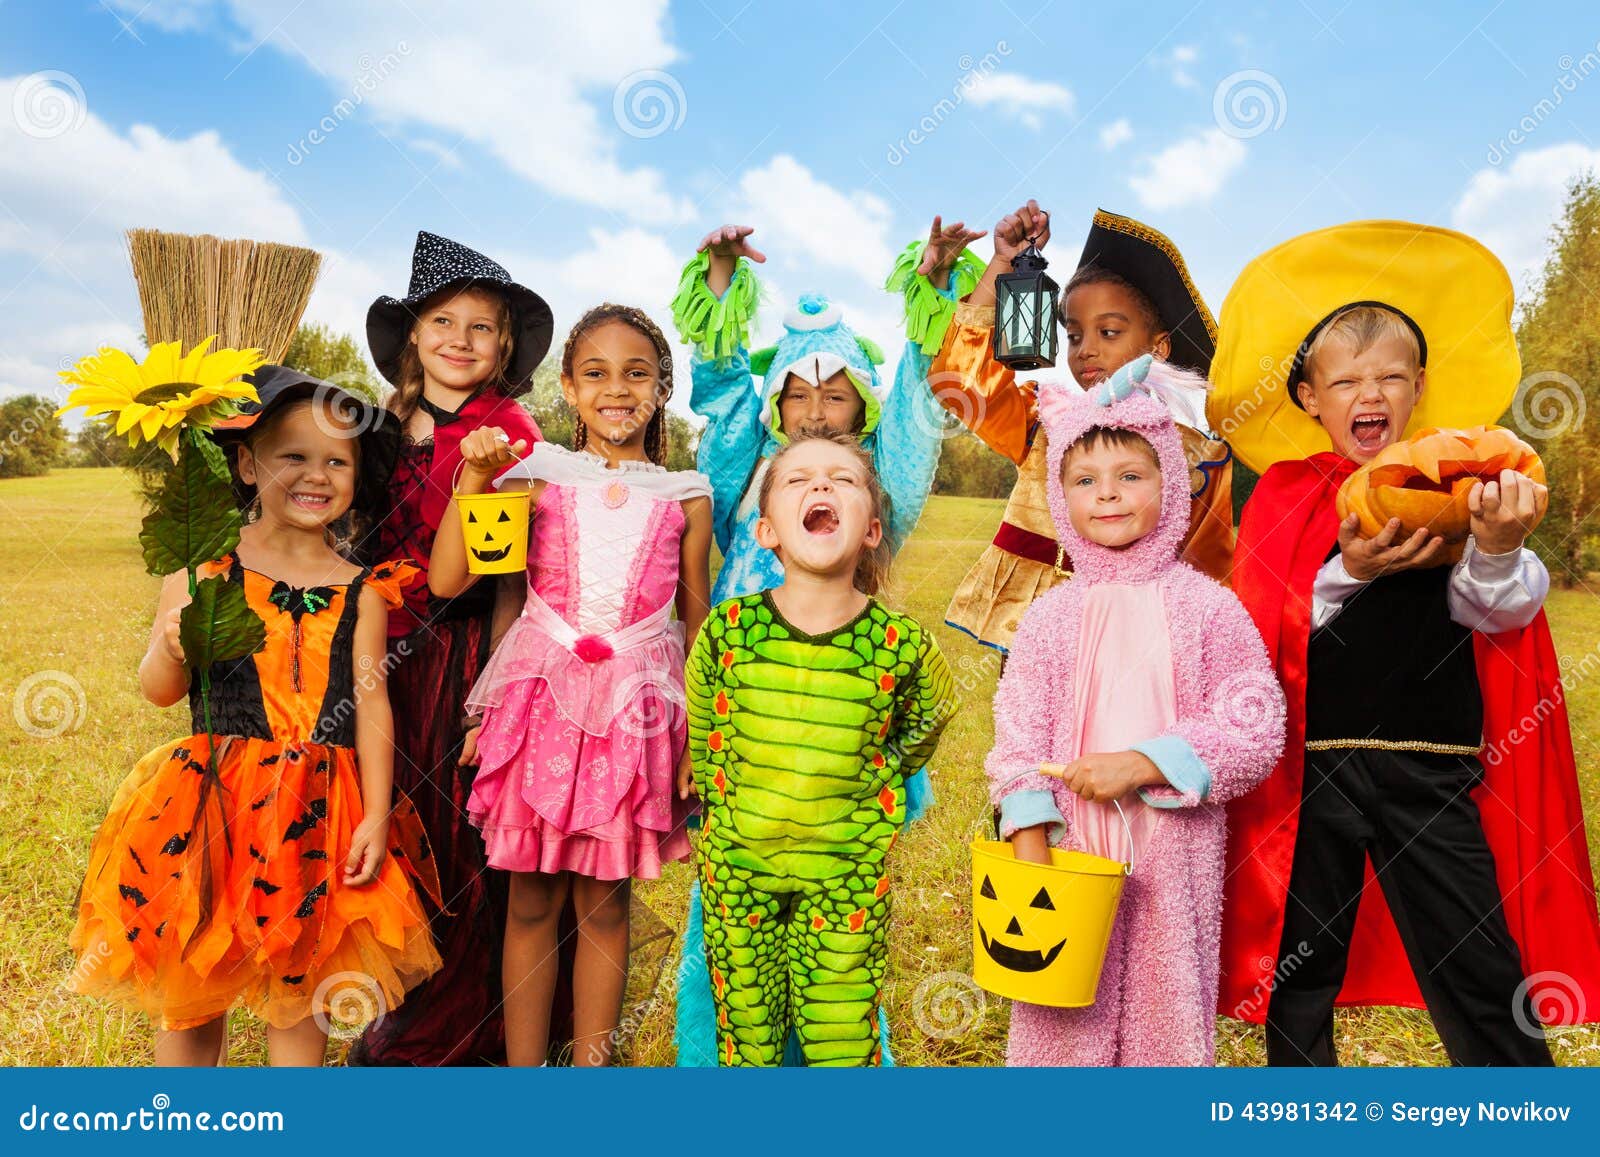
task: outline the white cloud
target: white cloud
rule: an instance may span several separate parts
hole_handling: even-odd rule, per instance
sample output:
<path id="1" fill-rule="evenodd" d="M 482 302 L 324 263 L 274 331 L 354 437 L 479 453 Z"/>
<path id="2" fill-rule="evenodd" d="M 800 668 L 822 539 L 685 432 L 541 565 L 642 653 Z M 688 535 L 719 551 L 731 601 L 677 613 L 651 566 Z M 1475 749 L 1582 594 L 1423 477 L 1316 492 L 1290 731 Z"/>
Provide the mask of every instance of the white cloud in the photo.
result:
<path id="1" fill-rule="evenodd" d="M 456 151 L 435 141 L 424 138 L 418 138 L 410 142 L 412 148 L 432 158 L 439 164 L 448 169 L 459 170 L 463 168 L 463 163 Z"/>
<path id="2" fill-rule="evenodd" d="M 1125 117 L 1119 119 L 1101 128 L 1099 132 L 1099 143 L 1103 150 L 1110 151 L 1132 139 L 1134 133 L 1130 122 Z"/>
<path id="3" fill-rule="evenodd" d="M 1600 171 L 1600 150 L 1575 143 L 1565 143 L 1517 154 L 1508 166 L 1483 168 L 1470 178 L 1450 213 L 1452 226 L 1477 238 L 1500 257 L 1509 270 L 1519 293 L 1542 268 L 1549 232 L 1560 216 L 1569 182 L 1586 170 Z"/>
<path id="4" fill-rule="evenodd" d="M 209 12 L 196 0 L 184 0 L 175 13 L 146 13 L 141 0 L 115 0 L 128 17 L 191 28 L 211 18 L 230 17 L 248 40 L 233 69 L 251 68 L 247 54 L 263 43 L 311 67 L 329 86 L 330 112 L 343 100 L 355 103 L 354 113 L 401 131 L 401 125 L 427 126 L 451 140 L 475 142 L 523 179 L 554 194 L 650 224 L 680 223 L 692 214 L 688 201 L 669 192 L 659 170 L 621 164 L 618 146 L 634 137 L 650 137 L 656 115 L 690 114 L 687 95 L 664 70 L 679 56 L 667 37 L 667 0 L 610 0 L 604 5 L 554 0 L 464 0 L 445 10 L 404 4 L 374 6 L 354 0 L 327 0 L 313 5 L 284 0 L 216 0 Z"/>
<path id="5" fill-rule="evenodd" d="M 965 99 L 980 107 L 992 107 L 1016 119 L 1028 127 L 1036 129 L 1042 125 L 1041 112 L 1071 113 L 1075 102 L 1072 92 L 1058 83 L 1036 80 L 1016 73 L 994 72 L 985 74 L 976 74 L 965 85 Z"/>
<path id="6" fill-rule="evenodd" d="M 801 256 L 809 267 L 848 269 L 870 284 L 881 284 L 888 273 L 896 251 L 890 239 L 893 211 L 884 200 L 866 191 L 842 192 L 820 179 L 791 155 L 777 154 L 763 167 L 745 171 L 739 183 L 737 213 L 731 218 L 757 227 L 751 242 L 771 257 Z"/>
<path id="7" fill-rule="evenodd" d="M 1195 45 L 1178 45 L 1172 51 L 1166 62 L 1172 82 L 1180 88 L 1196 89 L 1200 85 L 1188 68 L 1199 59 L 1199 51 Z"/>
<path id="8" fill-rule="evenodd" d="M 1230 174 L 1243 163 L 1247 149 L 1243 143 L 1213 127 L 1193 135 L 1171 145 L 1143 161 L 1143 171 L 1130 178 L 1128 183 L 1142 205 L 1151 209 L 1168 209 L 1204 202 L 1216 195 Z"/>

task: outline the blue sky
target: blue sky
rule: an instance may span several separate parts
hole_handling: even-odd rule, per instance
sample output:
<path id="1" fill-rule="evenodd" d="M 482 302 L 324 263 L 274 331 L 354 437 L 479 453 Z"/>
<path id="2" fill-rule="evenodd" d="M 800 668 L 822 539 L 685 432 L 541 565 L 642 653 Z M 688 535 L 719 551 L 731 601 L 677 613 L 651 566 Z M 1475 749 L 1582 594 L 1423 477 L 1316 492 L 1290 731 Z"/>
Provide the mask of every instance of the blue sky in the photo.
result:
<path id="1" fill-rule="evenodd" d="M 1132 214 L 1169 233 L 1184 251 L 1214 311 L 1244 261 L 1287 236 L 1344 220 L 1391 216 L 1459 227 L 1484 239 L 1523 283 L 1572 174 L 1600 163 L 1600 11 L 1591 3 L 1544 3 L 1534 21 L 1508 2 L 1205 4 L 770 4 L 707 0 L 684 3 L 356 3 L 351 0 L 71 0 L 0 7 L 0 394 L 55 388 L 55 370 L 101 343 L 134 344 L 140 324 L 119 234 L 132 225 L 307 243 L 329 256 L 309 317 L 359 334 L 371 298 L 403 289 L 414 234 L 425 227 L 485 250 L 553 301 L 559 330 L 603 298 L 634 301 L 664 319 L 679 267 L 703 232 L 726 219 L 752 224 L 769 255 L 767 333 L 797 292 L 829 291 L 866 332 L 893 346 L 896 306 L 877 289 L 893 255 L 939 212 L 983 226 L 1031 195 L 1053 211 L 1058 259 L 1070 264 L 1095 206 Z"/>

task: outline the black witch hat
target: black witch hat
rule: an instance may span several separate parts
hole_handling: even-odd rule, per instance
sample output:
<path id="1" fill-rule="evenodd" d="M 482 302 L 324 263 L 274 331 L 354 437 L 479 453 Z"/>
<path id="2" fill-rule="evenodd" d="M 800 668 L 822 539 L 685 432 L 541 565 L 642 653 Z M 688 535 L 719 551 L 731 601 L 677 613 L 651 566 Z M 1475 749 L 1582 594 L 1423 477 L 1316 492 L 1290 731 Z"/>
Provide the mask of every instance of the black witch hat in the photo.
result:
<path id="1" fill-rule="evenodd" d="M 530 388 L 532 374 L 549 349 L 553 333 L 553 317 L 550 307 L 538 294 L 513 280 L 505 268 L 484 255 L 452 240 L 424 231 L 419 232 L 414 249 L 409 290 L 404 298 L 381 296 L 370 306 L 367 318 L 367 339 L 374 363 L 389 382 L 397 383 L 400 358 L 417 318 L 415 310 L 428 298 L 447 287 L 486 286 L 506 295 L 511 308 L 514 341 L 511 361 L 506 373 L 507 393 L 518 397 Z"/>

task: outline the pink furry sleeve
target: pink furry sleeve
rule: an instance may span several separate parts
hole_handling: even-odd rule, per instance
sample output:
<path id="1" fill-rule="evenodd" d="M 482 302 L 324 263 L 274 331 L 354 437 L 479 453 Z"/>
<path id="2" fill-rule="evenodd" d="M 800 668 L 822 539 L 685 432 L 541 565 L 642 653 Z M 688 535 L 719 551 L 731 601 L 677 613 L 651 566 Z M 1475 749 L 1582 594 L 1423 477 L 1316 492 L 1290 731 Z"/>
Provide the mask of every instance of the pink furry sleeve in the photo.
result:
<path id="1" fill-rule="evenodd" d="M 1249 792 L 1272 771 L 1284 746 L 1285 698 L 1256 627 L 1235 595 L 1216 587 L 1203 621 L 1200 703 L 1184 705 L 1186 713 L 1167 734 L 1185 741 L 1210 773 L 1210 786 L 1203 803 L 1222 803 Z M 1146 790 L 1148 799 L 1159 806 L 1191 806 L 1202 801 L 1196 793 L 1169 787 Z"/>
<path id="2" fill-rule="evenodd" d="M 1061 681 L 1063 660 L 1050 642 L 1051 600 L 1048 594 L 1029 607 L 1020 624 L 995 696 L 993 707 L 995 742 L 986 762 L 991 801 L 999 807 L 1006 798 L 1027 792 L 1033 804 L 1016 815 L 1030 821 L 1060 823 L 1060 815 L 1049 800 L 1053 798 L 1052 781 L 1037 772 L 1040 764 L 1050 757 L 1052 724 L 1057 715 L 1057 691 Z M 1016 822 L 1008 816 L 1002 819 L 1001 838 L 1009 837 L 1018 827 L 1031 826 L 1029 822 Z M 1048 806 L 1048 816 L 1038 810 Z"/>

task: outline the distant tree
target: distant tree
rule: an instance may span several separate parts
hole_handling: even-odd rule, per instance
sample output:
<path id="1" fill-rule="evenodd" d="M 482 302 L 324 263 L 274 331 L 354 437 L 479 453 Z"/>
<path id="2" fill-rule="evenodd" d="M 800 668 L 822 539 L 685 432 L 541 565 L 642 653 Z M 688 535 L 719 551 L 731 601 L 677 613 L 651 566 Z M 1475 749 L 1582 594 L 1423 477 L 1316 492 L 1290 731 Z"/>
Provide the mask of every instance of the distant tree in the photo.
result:
<path id="1" fill-rule="evenodd" d="M 283 364 L 356 393 L 375 403 L 380 400 L 384 388 L 370 366 L 363 346 L 352 336 L 336 332 L 322 324 L 302 324 L 298 328 L 288 350 L 284 355 Z"/>
<path id="2" fill-rule="evenodd" d="M 1541 453 L 1550 489 L 1550 511 L 1529 542 L 1561 584 L 1571 588 L 1600 563 L 1600 536 L 1594 515 L 1600 508 L 1600 310 L 1595 307 L 1595 287 L 1600 285 L 1600 183 L 1591 171 L 1570 183 L 1561 219 L 1552 230 L 1545 265 L 1520 311 L 1517 335 L 1524 376 L 1516 399 L 1502 423 L 1517 430 Z"/>
<path id="3" fill-rule="evenodd" d="M 1006 498 L 1017 480 L 1017 468 L 1010 460 L 995 452 L 963 427 L 944 439 L 932 490 L 933 494 L 985 498 Z"/>
<path id="4" fill-rule="evenodd" d="M 67 465 L 69 442 L 66 430 L 54 412 L 58 404 L 39 395 L 23 394 L 0 401 L 0 478 L 46 475 L 52 466 Z"/>

